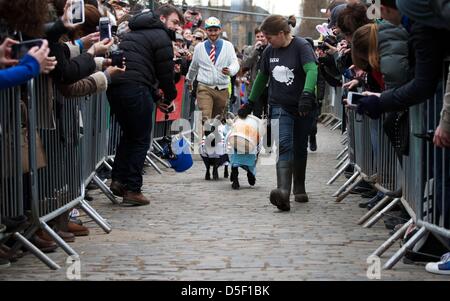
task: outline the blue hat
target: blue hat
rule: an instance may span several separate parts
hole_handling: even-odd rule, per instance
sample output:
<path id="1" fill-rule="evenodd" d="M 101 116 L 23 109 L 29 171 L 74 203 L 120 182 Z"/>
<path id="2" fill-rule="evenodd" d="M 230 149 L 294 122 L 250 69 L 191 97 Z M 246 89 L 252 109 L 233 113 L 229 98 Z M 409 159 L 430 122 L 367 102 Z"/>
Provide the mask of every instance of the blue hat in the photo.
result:
<path id="1" fill-rule="evenodd" d="M 212 28 L 222 28 L 222 27 L 221 23 L 219 19 L 215 17 L 209 17 L 205 22 L 205 29 Z"/>

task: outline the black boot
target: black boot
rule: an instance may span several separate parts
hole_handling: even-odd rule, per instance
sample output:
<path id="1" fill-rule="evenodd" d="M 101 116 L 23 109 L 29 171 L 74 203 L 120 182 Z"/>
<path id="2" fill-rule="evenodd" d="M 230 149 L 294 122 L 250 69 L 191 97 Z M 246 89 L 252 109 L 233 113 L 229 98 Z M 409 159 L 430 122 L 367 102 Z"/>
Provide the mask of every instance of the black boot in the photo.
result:
<path id="1" fill-rule="evenodd" d="M 228 178 L 229 177 L 228 166 L 229 165 L 225 165 L 224 168 L 224 178 Z"/>
<path id="2" fill-rule="evenodd" d="M 270 194 L 270 202 L 274 205 L 280 210 L 285 211 L 290 211 L 290 201 L 289 199 L 291 190 L 292 178 L 292 162 L 288 161 L 279 161 L 276 166 L 277 176 L 277 189 L 272 190 Z"/>
<path id="3" fill-rule="evenodd" d="M 237 190 L 241 187 L 240 186 L 238 179 L 239 174 L 238 169 L 238 167 L 232 167 L 230 178 L 230 180 L 232 183 L 232 189 Z"/>
<path id="4" fill-rule="evenodd" d="M 305 185 L 306 167 L 307 163 L 307 159 L 306 158 L 304 159 L 299 161 L 295 161 L 293 165 L 293 174 L 294 182 L 293 193 L 295 196 L 295 201 L 301 203 L 305 203 L 309 201 L 308 197 L 306 193 Z"/>
<path id="5" fill-rule="evenodd" d="M 315 152 L 317 150 L 317 146 L 316 135 L 310 135 L 309 138 L 309 145 L 310 151 Z"/>

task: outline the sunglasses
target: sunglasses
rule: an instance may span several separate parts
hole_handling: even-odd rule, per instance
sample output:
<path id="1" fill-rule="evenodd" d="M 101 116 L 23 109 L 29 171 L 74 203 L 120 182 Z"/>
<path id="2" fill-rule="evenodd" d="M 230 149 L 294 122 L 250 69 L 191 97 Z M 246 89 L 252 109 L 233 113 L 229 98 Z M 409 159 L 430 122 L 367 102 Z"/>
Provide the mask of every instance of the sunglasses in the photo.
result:
<path id="1" fill-rule="evenodd" d="M 202 37 L 195 37 L 195 40 L 200 41 L 204 40 L 203 39 Z"/>

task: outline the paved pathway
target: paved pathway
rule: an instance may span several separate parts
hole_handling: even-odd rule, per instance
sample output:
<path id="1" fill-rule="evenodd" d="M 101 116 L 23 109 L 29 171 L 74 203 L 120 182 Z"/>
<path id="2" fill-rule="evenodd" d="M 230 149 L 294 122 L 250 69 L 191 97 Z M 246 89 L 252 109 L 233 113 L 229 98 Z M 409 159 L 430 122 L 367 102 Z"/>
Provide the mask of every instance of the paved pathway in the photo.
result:
<path id="1" fill-rule="evenodd" d="M 233 191 L 227 178 L 216 182 L 203 181 L 204 169 L 202 162 L 195 162 L 195 166 L 188 172 L 179 175 L 167 170 L 162 177 L 149 168 L 145 177 L 145 192 L 153 199 L 150 206 L 135 208 L 126 208 L 113 205 L 96 190 L 93 194 L 95 198 L 93 205 L 113 226 L 113 230 L 109 235 L 105 234 L 93 223 L 87 223 L 91 230 L 91 236 L 78 238 L 72 246 L 81 256 L 81 276 L 83 280 L 297 280 L 366 280 L 367 258 L 388 236 L 388 232 L 381 223 L 370 229 L 365 229 L 355 224 L 366 211 L 357 207 L 359 197 L 351 196 L 340 204 L 336 204 L 331 196 L 344 181 L 343 177 L 332 187 L 324 185 L 335 171 L 335 158 L 340 149 L 340 135 L 320 126 L 318 139 L 319 151 L 309 155 L 307 179 L 310 202 L 306 204 L 292 203 L 291 213 L 280 213 L 268 201 L 269 191 L 276 185 L 275 166 L 259 166 L 256 187 L 248 187 L 245 174 L 241 173 L 241 190 Z M 7 269 L 0 270 L 0 280 L 66 280 L 66 268 L 51 272 L 33 256 L 27 256 Z M 425 272 L 424 266 L 398 264 L 393 271 L 382 271 L 382 280 L 408 280 L 439 279 L 448 281 L 448 277 L 435 276 Z M 66 256 L 60 250 L 49 256 L 64 267 Z M 387 253 L 391 255 L 398 244 Z"/>

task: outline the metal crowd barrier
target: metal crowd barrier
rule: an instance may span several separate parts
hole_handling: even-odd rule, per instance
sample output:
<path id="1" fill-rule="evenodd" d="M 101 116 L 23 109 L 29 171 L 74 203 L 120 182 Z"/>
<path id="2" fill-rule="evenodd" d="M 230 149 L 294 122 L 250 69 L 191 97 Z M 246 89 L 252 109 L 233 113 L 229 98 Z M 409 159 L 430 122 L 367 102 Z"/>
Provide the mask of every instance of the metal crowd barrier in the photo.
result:
<path id="1" fill-rule="evenodd" d="M 11 229 L 6 229 L 2 222 L 8 218 L 23 215 L 24 211 L 22 189 L 23 184 L 22 165 L 21 142 L 21 128 L 22 130 L 20 111 L 20 90 L 18 86 L 7 90 L 0 90 L 0 225 L 3 229 L 0 232 L 0 241 L 8 237 L 6 232 Z M 15 232 L 20 236 L 19 232 Z"/>
<path id="2" fill-rule="evenodd" d="M 450 58 L 446 58 L 444 65 L 442 81 L 434 98 L 410 110 L 410 117 L 412 130 L 410 140 L 412 144 L 410 156 L 403 159 L 404 172 L 403 179 L 405 187 L 402 202 L 414 210 L 414 214 L 409 222 L 417 225 L 419 229 L 385 264 L 384 269 L 390 269 L 405 255 L 407 250 L 411 248 L 428 234 L 434 235 L 450 251 L 450 150 L 436 147 L 430 139 L 420 139 L 413 134 L 429 134 L 431 139 L 440 121 L 440 115 L 443 104 L 443 96 L 447 93 L 446 86 L 450 69 Z M 407 230 L 401 229 L 386 242 L 394 241 Z M 386 251 L 380 247 L 379 253 Z"/>
<path id="3" fill-rule="evenodd" d="M 436 147 L 432 142 L 433 134 L 439 123 L 449 68 L 450 59 L 447 59 L 444 68 L 444 79 L 434 98 L 409 109 L 409 123 L 410 132 L 408 156 L 398 157 L 389 139 L 383 130 L 384 117 L 374 122 L 365 116 L 358 116 L 352 111 L 348 111 L 347 140 L 348 145 L 339 156 L 338 160 L 347 151 L 348 163 L 355 162 L 355 173 L 334 196 L 340 201 L 347 196 L 350 190 L 360 181 L 364 180 L 373 184 L 385 197 L 372 209 L 359 220 L 358 223 L 369 229 L 395 206 L 401 204 L 412 218 L 403 224 L 397 231 L 371 255 L 380 256 L 398 240 L 403 237 L 409 226 L 414 224 L 420 229 L 384 265 L 384 269 L 390 269 L 405 255 L 408 248 L 412 248 L 419 240 L 429 233 L 433 233 L 443 244 L 450 248 L 450 154 L 449 150 Z M 428 140 L 419 138 L 414 134 L 428 135 Z M 376 133 L 377 141 L 372 141 L 371 132 Z M 342 169 L 329 183 L 333 182 L 341 175 Z M 345 190 L 352 183 L 350 188 Z"/>
<path id="4" fill-rule="evenodd" d="M 325 99 L 329 102 L 325 102 L 322 107 L 322 114 L 326 115 L 322 121 L 325 126 L 332 126 L 332 131 L 342 126 L 342 120 L 344 115 L 343 106 L 341 102 L 342 97 L 343 93 L 343 89 L 340 87 L 333 87 L 327 86 L 325 95 Z"/>
<path id="5" fill-rule="evenodd" d="M 108 234 L 112 228 L 84 199 L 85 184 L 95 176 L 95 170 L 103 161 L 106 155 L 106 128 L 107 104 L 105 95 L 97 95 L 89 97 L 69 98 L 62 97 L 47 76 L 28 81 L 26 89 L 16 89 L 0 92 L 1 97 L 5 99 L 0 106 L 2 128 L 7 129 L 8 134 L 2 136 L 2 166 L 1 201 L 2 215 L 11 217 L 23 214 L 25 209 L 31 209 L 31 225 L 22 237 L 19 230 L 11 234 L 18 240 L 11 250 L 16 252 L 22 244 L 29 249 L 42 261 L 52 269 L 59 269 L 58 265 L 34 246 L 28 240 L 39 228 L 44 229 L 69 256 L 79 256 L 76 252 L 55 233 L 47 222 L 78 206 Z M 23 161 L 30 167 L 25 170 L 20 157 L 27 153 L 24 149 L 27 145 L 29 161 Z M 22 99 L 26 105 L 26 109 L 20 105 Z M 7 168 L 5 162 L 11 162 Z M 27 139 L 21 143 L 25 136 Z M 24 134 L 24 128 L 28 134 Z"/>

